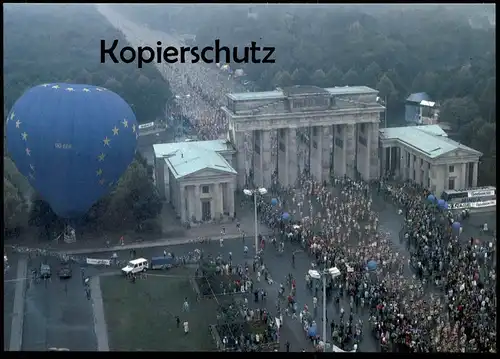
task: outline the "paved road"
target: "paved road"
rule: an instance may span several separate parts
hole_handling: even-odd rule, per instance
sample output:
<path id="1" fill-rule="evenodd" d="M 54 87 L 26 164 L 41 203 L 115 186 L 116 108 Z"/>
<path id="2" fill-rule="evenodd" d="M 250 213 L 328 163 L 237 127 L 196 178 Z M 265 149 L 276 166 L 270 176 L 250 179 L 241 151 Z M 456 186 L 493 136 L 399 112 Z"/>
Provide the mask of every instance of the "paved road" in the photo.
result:
<path id="1" fill-rule="evenodd" d="M 305 253 L 300 253 L 296 255 L 295 271 L 290 260 L 292 251 L 299 249 L 290 244 L 283 254 L 279 255 L 275 250 L 269 247 L 265 251 L 265 261 L 271 273 L 272 278 L 277 282 L 285 282 L 285 278 L 287 274 L 293 271 L 297 280 L 297 300 L 300 307 L 306 304 L 312 309 L 312 296 L 306 288 L 305 281 L 305 275 L 310 266 L 310 261 Z M 173 251 L 177 257 L 190 252 L 197 248 L 203 249 L 204 253 L 215 256 L 219 254 L 227 258 L 229 252 L 233 252 L 233 263 L 243 263 L 248 260 L 249 265 L 252 261 L 244 258 L 243 251 L 243 241 L 237 239 L 229 241 L 225 241 L 222 249 L 217 241 L 207 244 L 188 244 L 176 246 L 166 250 Z M 282 342 L 284 343 L 288 336 L 290 343 L 300 343 L 300 347 L 296 344 L 292 346 L 292 350 L 299 351 L 308 345 L 301 327 L 298 321 L 286 317 L 285 322 L 286 327 L 283 335 Z M 268 292 L 267 306 L 269 310 L 274 311 L 279 284 L 269 285 L 261 283 Z M 154 248 L 144 248 L 136 250 L 136 255 L 141 257 L 150 258 L 154 256 L 162 256 L 164 247 L 156 247 Z M 367 334 L 367 338 L 360 344 L 360 350 L 371 352 L 376 351 L 376 344 Z M 329 301 L 328 305 L 329 321 L 338 314 L 334 308 L 333 304 Z M 89 255 L 98 258 L 111 258 L 112 252 L 102 252 Z M 118 252 L 121 259 L 130 258 L 130 250 Z M 93 273 L 112 271 L 112 269 L 99 269 L 95 268 Z M 366 315 L 359 313 L 359 317 L 367 324 L 368 318 Z M 348 303 L 343 301 L 342 306 L 348 309 Z M 252 241 L 249 238 L 246 242 L 249 247 Z M 368 334 L 368 326 L 364 329 Z M 320 319 L 318 319 L 318 325 L 320 325 Z M 320 309 L 317 313 L 321 313 Z"/>
<path id="2" fill-rule="evenodd" d="M 61 281 L 56 274 L 59 264 L 58 260 L 49 257 L 46 262 L 52 267 L 53 277 L 51 281 L 36 283 L 30 281 L 26 294 L 25 314 L 22 350 L 31 350 L 42 351 L 50 347 L 68 348 L 72 351 L 95 351 L 97 347 L 94 331 L 93 314 L 91 302 L 86 297 L 78 268 L 73 267 L 74 277 L 68 280 Z M 38 268 L 43 258 L 34 258 L 30 264 L 30 268 Z"/>
<path id="3" fill-rule="evenodd" d="M 17 269 L 18 256 L 13 256 L 7 251 L 8 260 L 9 264 L 9 269 L 5 272 L 4 279 L 4 336 L 3 334 L 4 342 L 4 350 L 9 350 L 10 344 L 10 338 L 12 322 L 13 311 L 13 307 L 15 294 Z"/>

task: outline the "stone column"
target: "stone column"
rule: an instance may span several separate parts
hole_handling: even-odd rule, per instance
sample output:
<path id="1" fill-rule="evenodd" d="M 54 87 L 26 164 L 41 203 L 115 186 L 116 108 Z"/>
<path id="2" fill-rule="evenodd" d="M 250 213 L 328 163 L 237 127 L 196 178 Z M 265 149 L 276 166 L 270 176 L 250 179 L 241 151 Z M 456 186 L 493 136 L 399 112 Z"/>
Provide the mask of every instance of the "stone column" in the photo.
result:
<path id="1" fill-rule="evenodd" d="M 344 176 L 346 172 L 346 160 L 345 153 L 346 155 L 345 146 L 345 140 L 344 136 L 345 130 L 345 125 L 334 125 L 333 129 L 335 141 L 334 146 L 336 146 L 334 153 L 334 172 L 335 176 L 340 177 Z"/>
<path id="2" fill-rule="evenodd" d="M 264 131 L 260 131 L 260 150 L 261 152 L 260 157 L 262 176 L 262 186 L 267 189 L 271 187 L 272 168 L 271 155 L 271 132 L 268 130 Z"/>
<path id="3" fill-rule="evenodd" d="M 194 214 L 196 218 L 197 221 L 201 221 L 202 217 L 202 212 L 200 194 L 200 185 L 196 184 L 195 186 L 194 184 Z"/>
<path id="4" fill-rule="evenodd" d="M 245 143 L 244 145 L 245 137 L 244 132 L 235 132 L 235 141 L 234 145 L 236 149 L 236 158 L 235 169 L 237 172 L 237 182 L 238 188 L 244 189 L 245 184 L 245 178 L 246 174 L 245 161 L 246 154 L 245 149 Z"/>
<path id="5" fill-rule="evenodd" d="M 286 130 L 287 136 L 287 144 L 286 148 L 287 158 L 287 175 L 288 181 L 287 186 L 294 186 L 297 179 L 298 172 L 297 157 L 296 128 L 290 128 Z"/>
<path id="6" fill-rule="evenodd" d="M 321 181 L 325 181 L 330 182 L 330 175 L 331 163 L 332 159 L 331 156 L 333 144 L 333 126 L 324 126 L 322 133 L 322 144 L 321 167 Z"/>
<path id="7" fill-rule="evenodd" d="M 288 182 L 288 143 L 287 138 L 286 129 L 277 129 L 278 155 L 278 159 L 277 163 L 278 171 L 278 179 L 279 183 L 283 186 L 287 186 Z"/>
<path id="8" fill-rule="evenodd" d="M 461 177 L 461 184 L 459 188 L 460 189 L 466 189 L 468 186 L 467 179 L 467 163 L 463 163 L 461 167 L 461 172 L 462 170 Z"/>
<path id="9" fill-rule="evenodd" d="M 211 219 L 218 219 L 217 212 L 218 207 L 217 202 L 219 200 L 218 193 L 218 184 L 211 184 L 210 187 L 211 200 L 210 201 L 210 211 Z"/>
<path id="10" fill-rule="evenodd" d="M 229 216 L 232 217 L 234 216 L 235 206 L 234 194 L 235 190 L 235 186 L 233 182 L 232 181 L 227 184 L 228 186 L 228 204 Z"/>
<path id="11" fill-rule="evenodd" d="M 344 144 L 346 173 L 349 178 L 355 178 L 355 170 L 356 166 L 355 162 L 356 158 L 356 150 L 355 141 L 357 141 L 355 134 L 355 124 L 348 124 L 344 126 Z"/>
<path id="12" fill-rule="evenodd" d="M 261 138 L 262 130 L 254 130 L 252 134 L 253 152 L 252 150 L 253 161 L 253 165 L 254 181 L 255 185 L 261 187 L 263 183 L 263 178 L 262 147 Z M 258 152 L 256 151 L 258 146 Z"/>
<path id="13" fill-rule="evenodd" d="M 389 147 L 389 167 L 387 168 L 385 168 L 386 163 L 384 158 L 384 171 L 392 171 L 393 166 L 392 165 L 392 147 Z M 386 155 L 386 151 L 384 154 Z"/>
<path id="14" fill-rule="evenodd" d="M 182 224 L 183 223 L 187 221 L 186 214 L 186 208 L 187 204 L 186 199 L 186 187 L 182 184 L 180 184 L 180 197 L 179 210 Z"/>
<path id="15" fill-rule="evenodd" d="M 369 178 L 370 180 L 374 179 L 378 179 L 380 175 L 379 172 L 379 155 L 378 157 L 379 151 L 379 122 L 375 123 L 371 123 L 368 128 L 370 134 L 368 144 L 368 151 L 369 159 L 368 157 L 369 167 Z"/>
<path id="16" fill-rule="evenodd" d="M 322 150 L 322 145 L 323 139 L 322 126 L 314 126 L 312 133 L 313 134 L 312 141 L 311 170 L 311 174 L 314 179 L 321 182 Z"/>
<path id="17" fill-rule="evenodd" d="M 475 188 L 477 187 L 478 175 L 478 162 L 474 162 L 473 169 L 472 183 L 472 187 Z"/>

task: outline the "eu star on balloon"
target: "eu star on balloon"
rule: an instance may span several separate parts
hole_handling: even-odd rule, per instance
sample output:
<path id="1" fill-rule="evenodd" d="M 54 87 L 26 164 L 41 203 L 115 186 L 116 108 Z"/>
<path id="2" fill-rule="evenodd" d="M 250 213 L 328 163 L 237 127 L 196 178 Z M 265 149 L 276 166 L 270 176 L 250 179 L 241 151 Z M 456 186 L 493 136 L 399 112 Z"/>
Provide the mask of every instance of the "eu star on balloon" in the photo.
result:
<path id="1" fill-rule="evenodd" d="M 136 117 L 130 107 L 118 94 L 103 88 L 89 85 L 54 83 L 34 87 L 25 92 L 16 102 L 7 117 L 7 151 L 19 170 L 44 199 L 48 202 L 58 216 L 69 219 L 83 216 L 95 202 L 108 193 L 132 161 L 136 150 L 138 134 Z"/>

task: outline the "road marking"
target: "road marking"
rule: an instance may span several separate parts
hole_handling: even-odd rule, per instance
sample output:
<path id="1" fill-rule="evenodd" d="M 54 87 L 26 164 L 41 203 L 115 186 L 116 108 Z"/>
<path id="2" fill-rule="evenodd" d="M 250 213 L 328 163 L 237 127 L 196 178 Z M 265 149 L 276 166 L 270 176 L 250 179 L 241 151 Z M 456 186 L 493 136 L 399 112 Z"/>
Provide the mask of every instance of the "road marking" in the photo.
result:
<path id="1" fill-rule="evenodd" d="M 17 282 L 21 281 L 28 280 L 28 278 L 15 278 L 17 279 L 4 280 L 4 283 L 13 282 Z"/>

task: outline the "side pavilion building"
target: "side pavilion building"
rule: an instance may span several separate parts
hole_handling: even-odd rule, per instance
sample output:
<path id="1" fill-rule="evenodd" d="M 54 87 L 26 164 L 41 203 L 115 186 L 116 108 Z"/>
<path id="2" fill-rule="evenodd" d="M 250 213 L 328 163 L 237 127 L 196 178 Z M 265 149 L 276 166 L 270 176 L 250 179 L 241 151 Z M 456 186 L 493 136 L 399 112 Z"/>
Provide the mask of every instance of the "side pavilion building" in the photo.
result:
<path id="1" fill-rule="evenodd" d="M 449 138 L 439 125 L 424 125 L 420 126 L 397 127 L 380 129 L 380 138 L 381 161 L 381 173 L 391 173 L 402 180 L 410 180 L 423 186 L 438 196 L 445 190 L 454 190 L 477 187 L 478 173 L 478 164 L 482 153 Z"/>
<path id="2" fill-rule="evenodd" d="M 224 140 L 215 140 L 211 141 L 188 141 L 175 143 L 157 144 L 153 145 L 154 153 L 154 180 L 161 197 L 172 204 L 183 223 L 216 220 L 222 219 L 226 216 L 232 217 L 234 213 L 234 197 L 237 173 L 232 166 L 233 156 L 235 152 L 231 144 Z"/>

